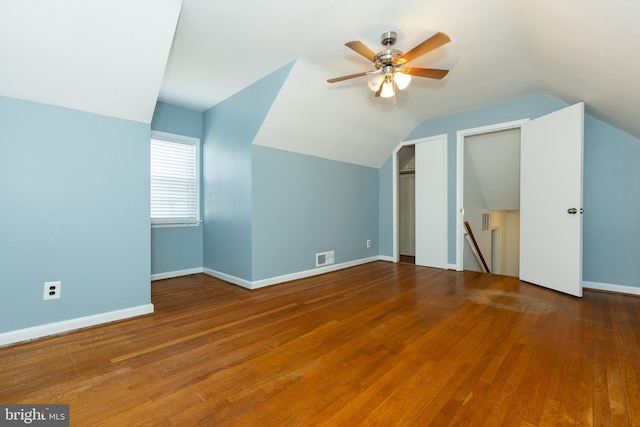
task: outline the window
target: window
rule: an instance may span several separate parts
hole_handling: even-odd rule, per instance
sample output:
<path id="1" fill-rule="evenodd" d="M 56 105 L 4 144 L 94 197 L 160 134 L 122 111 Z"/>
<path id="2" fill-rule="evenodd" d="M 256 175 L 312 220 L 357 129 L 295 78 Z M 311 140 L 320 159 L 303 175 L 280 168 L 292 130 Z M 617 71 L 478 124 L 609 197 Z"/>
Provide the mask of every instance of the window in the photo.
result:
<path id="1" fill-rule="evenodd" d="M 167 226 L 196 225 L 200 223 L 199 191 L 199 149 L 200 143 L 199 139 L 160 132 L 152 131 L 150 144 L 151 220 L 152 226 Z"/>

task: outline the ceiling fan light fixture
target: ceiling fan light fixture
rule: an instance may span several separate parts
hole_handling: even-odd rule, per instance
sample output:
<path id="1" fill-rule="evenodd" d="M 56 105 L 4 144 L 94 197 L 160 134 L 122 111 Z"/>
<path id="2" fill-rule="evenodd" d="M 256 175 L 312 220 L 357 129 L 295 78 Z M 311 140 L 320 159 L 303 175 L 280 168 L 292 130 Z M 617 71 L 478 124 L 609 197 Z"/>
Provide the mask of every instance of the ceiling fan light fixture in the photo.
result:
<path id="1" fill-rule="evenodd" d="M 370 90 L 374 92 L 377 92 L 380 88 L 385 79 L 383 75 L 381 74 L 374 74 L 368 78 L 367 83 Z"/>
<path id="2" fill-rule="evenodd" d="M 396 71 L 394 74 L 394 80 L 399 90 L 403 90 L 408 86 L 411 81 L 411 75 L 403 72 L 401 71 Z"/>
<path id="3" fill-rule="evenodd" d="M 382 85 L 382 89 L 380 95 L 381 97 L 385 98 L 389 98 L 394 96 L 395 94 L 393 84 L 393 82 L 391 78 L 387 77 Z"/>
<path id="4" fill-rule="evenodd" d="M 423 78 L 442 79 L 448 74 L 449 70 L 441 69 L 414 67 L 405 68 L 404 65 L 450 42 L 449 36 L 440 32 L 436 33 L 405 53 L 391 47 L 395 45 L 397 38 L 397 33 L 392 30 L 382 33 L 381 42 L 385 48 L 377 54 L 358 40 L 345 43 L 345 45 L 363 57 L 371 61 L 376 71 L 366 71 L 334 78 L 328 79 L 327 83 L 333 83 L 364 76 L 368 76 L 367 85 L 371 91 L 375 92 L 375 97 L 390 98 L 396 96 L 396 90 L 403 90 L 407 88 L 414 76 Z"/>

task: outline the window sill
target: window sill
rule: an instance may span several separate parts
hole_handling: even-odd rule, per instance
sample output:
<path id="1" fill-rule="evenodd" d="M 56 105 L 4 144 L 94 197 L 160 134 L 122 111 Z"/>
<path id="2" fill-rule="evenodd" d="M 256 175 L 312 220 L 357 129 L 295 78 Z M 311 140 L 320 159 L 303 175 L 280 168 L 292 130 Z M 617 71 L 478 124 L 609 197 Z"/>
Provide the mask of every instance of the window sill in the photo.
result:
<path id="1" fill-rule="evenodd" d="M 169 223 L 171 222 L 163 223 L 153 223 L 151 224 L 151 228 L 164 228 L 185 227 L 199 227 L 202 221 L 199 220 L 194 222 L 176 223 Z"/>

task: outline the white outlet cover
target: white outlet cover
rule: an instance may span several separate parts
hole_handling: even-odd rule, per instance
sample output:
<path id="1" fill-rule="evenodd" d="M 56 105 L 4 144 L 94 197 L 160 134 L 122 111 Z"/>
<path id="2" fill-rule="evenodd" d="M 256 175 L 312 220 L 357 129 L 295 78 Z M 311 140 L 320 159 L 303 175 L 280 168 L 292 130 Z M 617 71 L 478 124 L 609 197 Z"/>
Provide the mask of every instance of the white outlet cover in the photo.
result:
<path id="1" fill-rule="evenodd" d="M 61 281 L 54 281 L 50 282 L 44 282 L 43 300 L 59 299 L 61 291 Z M 55 292 L 53 295 L 49 294 L 53 291 Z"/>

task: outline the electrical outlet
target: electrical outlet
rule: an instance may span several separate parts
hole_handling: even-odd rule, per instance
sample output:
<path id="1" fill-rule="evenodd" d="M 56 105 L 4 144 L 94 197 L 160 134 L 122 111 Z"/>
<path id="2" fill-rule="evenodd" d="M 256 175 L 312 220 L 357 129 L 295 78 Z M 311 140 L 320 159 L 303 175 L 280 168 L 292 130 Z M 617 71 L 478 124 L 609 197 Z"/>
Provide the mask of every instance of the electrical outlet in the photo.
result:
<path id="1" fill-rule="evenodd" d="M 366 243 L 366 247 L 369 248 L 371 247 L 371 240 L 367 240 Z"/>
<path id="2" fill-rule="evenodd" d="M 53 281 L 51 282 L 45 282 L 44 287 L 43 300 L 59 299 L 61 291 L 61 281 Z"/>

